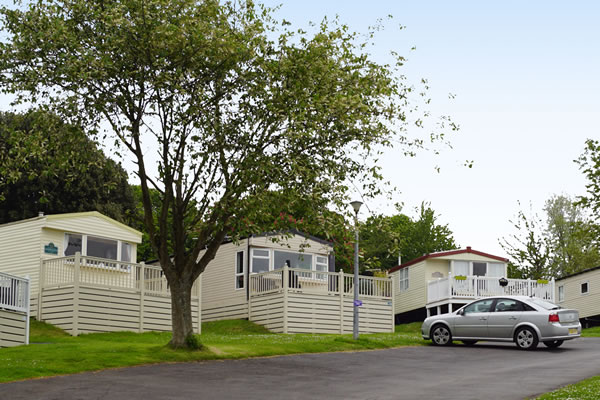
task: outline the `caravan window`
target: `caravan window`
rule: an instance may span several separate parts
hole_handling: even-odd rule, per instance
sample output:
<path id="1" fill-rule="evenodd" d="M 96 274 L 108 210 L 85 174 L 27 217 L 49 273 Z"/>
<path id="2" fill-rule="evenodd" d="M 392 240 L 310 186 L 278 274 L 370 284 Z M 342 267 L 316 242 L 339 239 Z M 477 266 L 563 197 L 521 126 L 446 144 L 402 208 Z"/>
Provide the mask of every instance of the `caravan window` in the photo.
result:
<path id="1" fill-rule="evenodd" d="M 64 256 L 71 256 L 78 252 L 84 256 L 95 257 L 105 259 L 128 262 L 133 262 L 132 245 L 127 242 L 111 239 L 102 238 L 88 235 L 66 233 L 65 237 Z"/>

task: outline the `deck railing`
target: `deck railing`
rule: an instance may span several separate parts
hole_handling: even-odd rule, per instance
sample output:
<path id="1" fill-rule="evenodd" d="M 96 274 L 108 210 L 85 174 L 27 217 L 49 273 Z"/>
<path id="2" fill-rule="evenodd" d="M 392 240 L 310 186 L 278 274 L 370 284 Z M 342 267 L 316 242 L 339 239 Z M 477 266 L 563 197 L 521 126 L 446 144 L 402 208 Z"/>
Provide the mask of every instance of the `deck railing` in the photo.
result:
<path id="1" fill-rule="evenodd" d="M 0 272 L 0 308 L 21 312 L 27 312 L 29 308 L 29 298 L 30 284 L 28 278 L 23 278 Z"/>
<path id="2" fill-rule="evenodd" d="M 170 295 L 168 282 L 160 266 L 149 265 L 84 256 L 77 254 L 76 255 L 42 260 L 40 275 L 40 284 L 42 289 L 56 287 L 76 285 L 87 285 L 97 287 L 118 288 L 139 291 L 143 288 L 144 293 L 163 295 Z M 192 290 L 192 296 L 198 296 L 200 288 L 198 279 Z"/>
<path id="3" fill-rule="evenodd" d="M 30 310 L 30 281 L 28 277 L 23 278 L 0 272 L 0 309 L 3 309 L 12 311 L 25 313 L 25 338 L 24 343 L 29 345 L 29 332 Z"/>
<path id="4" fill-rule="evenodd" d="M 338 272 L 314 271 L 303 269 L 283 267 L 285 268 L 250 275 L 250 296 L 256 296 L 271 293 L 282 292 L 286 289 L 298 292 L 315 292 L 336 295 L 342 295 L 352 296 L 354 288 L 354 275 Z M 359 297 L 392 298 L 392 278 L 386 278 L 363 276 L 359 276 Z"/>
<path id="5" fill-rule="evenodd" d="M 500 285 L 498 277 L 490 277 L 468 276 L 463 279 L 457 279 L 452 276 L 429 281 L 427 287 L 427 304 L 446 299 L 459 298 L 474 298 L 504 295 L 515 295 L 532 296 L 553 302 L 554 300 L 554 280 L 543 283 L 529 279 L 508 279 L 508 285 L 504 287 Z"/>

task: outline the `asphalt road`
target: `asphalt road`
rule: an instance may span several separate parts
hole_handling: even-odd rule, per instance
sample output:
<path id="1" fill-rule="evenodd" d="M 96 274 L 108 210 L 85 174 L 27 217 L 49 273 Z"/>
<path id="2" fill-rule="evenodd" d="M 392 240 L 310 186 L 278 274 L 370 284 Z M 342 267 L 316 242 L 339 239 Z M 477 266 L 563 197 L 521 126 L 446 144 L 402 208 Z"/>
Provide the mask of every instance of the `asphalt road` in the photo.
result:
<path id="1" fill-rule="evenodd" d="M 317 354 L 236 360 L 167 364 L 108 370 L 100 372 L 18 382 L 0 385 L 0 400 L 37 399 L 133 400 L 178 399 L 363 399 L 523 399 L 591 376 L 600 375 L 600 338 L 581 338 L 565 343 L 560 349 L 548 350 L 542 344 L 536 351 L 528 352 L 519 350 L 512 344 L 480 344 L 470 347 L 459 345 L 443 348 L 430 346 L 359 352 Z"/>

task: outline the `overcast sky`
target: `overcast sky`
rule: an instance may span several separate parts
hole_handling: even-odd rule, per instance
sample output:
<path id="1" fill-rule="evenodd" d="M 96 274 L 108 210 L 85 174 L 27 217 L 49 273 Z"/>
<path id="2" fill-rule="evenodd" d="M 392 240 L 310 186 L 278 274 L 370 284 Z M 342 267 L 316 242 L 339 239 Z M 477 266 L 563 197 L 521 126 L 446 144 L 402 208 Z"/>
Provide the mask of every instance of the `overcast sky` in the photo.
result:
<path id="1" fill-rule="evenodd" d="M 393 1 L 389 0 L 351 1 L 318 0 L 284 1 L 264 1 L 268 6 L 283 3 L 277 15 L 301 27 L 326 15 L 330 17 L 337 15 L 355 31 L 363 32 L 379 18 L 394 15 L 393 23 L 387 24 L 390 28 L 379 34 L 373 55 L 383 61 L 388 50 L 393 49 L 408 57 L 405 73 L 415 82 L 426 77 L 432 86 L 433 110 L 439 114 L 449 114 L 462 128 L 452 139 L 453 147 L 439 156 L 423 153 L 413 159 L 406 159 L 391 151 L 384 160 L 384 173 L 402 192 L 395 200 L 405 204 L 404 211 L 409 213 L 424 200 L 429 201 L 443 223 L 448 223 L 459 245 L 499 255 L 505 255 L 497 240 L 514 232 L 509 221 L 519 210 L 518 201 L 528 210 L 530 202 L 540 214 L 545 200 L 553 194 L 579 195 L 584 193 L 585 179 L 573 161 L 583 152 L 585 138 L 600 138 L 600 60 L 598 44 L 600 40 L 600 3 L 592 1 Z M 393 213 L 392 207 L 383 203 L 369 204 L 373 212 Z M 463 160 L 475 160 L 472 170 L 461 165 Z M 455 100 L 448 99 L 447 93 L 457 94 Z M 407 28 L 400 31 L 394 27 L 401 24 Z M 439 173 L 434 170 L 435 165 L 442 167 Z"/>
<path id="2" fill-rule="evenodd" d="M 520 210 L 517 202 L 541 212 L 545 200 L 553 194 L 579 195 L 584 192 L 585 180 L 573 161 L 583 152 L 585 138 L 600 138 L 600 58 L 598 48 L 600 40 L 600 1 L 476 1 L 308 0 L 280 1 L 262 0 L 267 5 L 283 4 L 275 16 L 291 21 L 295 27 L 307 27 L 309 22 L 337 15 L 355 31 L 364 32 L 379 19 L 393 14 L 393 20 L 385 31 L 379 32 L 372 56 L 383 63 L 389 61 L 388 50 L 394 50 L 409 58 L 404 72 L 414 83 L 426 77 L 431 85 L 434 113 L 450 115 L 462 128 L 451 140 L 453 147 L 436 156 L 425 152 L 412 159 L 407 159 L 390 150 L 383 160 L 384 176 L 402 191 L 393 201 L 404 203 L 404 212 L 410 214 L 423 201 L 428 201 L 440 215 L 440 222 L 449 224 L 458 244 L 499 255 L 505 255 L 497 240 L 514 232 L 509 221 Z M 374 213 L 393 213 L 393 206 L 384 202 L 373 202 L 367 206 Z M 464 160 L 475 160 L 472 170 L 463 166 Z M 2 98 L 2 109 L 8 109 L 6 98 Z M 370 215 L 364 207 L 360 218 Z M 448 97 L 448 92 L 457 95 L 452 101 Z M 3 5 L 12 2 L 0 0 Z"/>

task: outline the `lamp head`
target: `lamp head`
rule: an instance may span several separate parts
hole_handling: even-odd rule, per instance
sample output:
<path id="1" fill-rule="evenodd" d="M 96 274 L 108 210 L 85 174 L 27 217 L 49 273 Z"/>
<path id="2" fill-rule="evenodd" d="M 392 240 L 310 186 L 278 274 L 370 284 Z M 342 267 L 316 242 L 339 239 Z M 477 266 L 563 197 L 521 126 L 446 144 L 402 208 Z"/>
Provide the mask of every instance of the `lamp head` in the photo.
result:
<path id="1" fill-rule="evenodd" d="M 355 214 L 358 214 L 359 210 L 363 203 L 359 201 L 353 201 L 350 203 L 353 208 L 355 212 Z"/>

